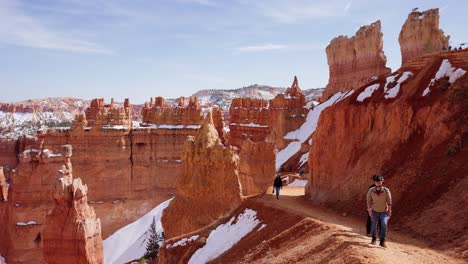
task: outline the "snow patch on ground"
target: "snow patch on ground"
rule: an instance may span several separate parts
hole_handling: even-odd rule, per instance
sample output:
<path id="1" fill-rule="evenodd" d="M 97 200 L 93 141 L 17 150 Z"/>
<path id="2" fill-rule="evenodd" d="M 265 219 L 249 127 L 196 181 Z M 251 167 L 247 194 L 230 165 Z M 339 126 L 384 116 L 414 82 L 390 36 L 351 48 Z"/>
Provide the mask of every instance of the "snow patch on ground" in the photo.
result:
<path id="1" fill-rule="evenodd" d="M 270 126 L 266 125 L 254 124 L 255 123 L 243 124 L 232 123 L 229 125 L 236 126 L 252 127 L 262 127 L 267 128 Z"/>
<path id="2" fill-rule="evenodd" d="M 308 180 L 299 180 L 297 179 L 295 180 L 287 186 L 294 186 L 305 187 L 308 182 Z"/>
<path id="3" fill-rule="evenodd" d="M 388 86 L 391 82 L 392 83 L 397 76 L 393 76 L 387 77 L 387 82 L 384 89 L 385 91 L 385 96 L 384 94 L 385 99 L 394 98 L 398 95 L 400 88 L 402 83 L 408 79 L 409 77 L 413 76 L 413 73 L 408 71 L 404 72 L 403 72 L 399 78 L 398 77 L 397 83 L 394 87 L 389 89 Z M 391 80 L 390 82 L 388 81 Z"/>
<path id="4" fill-rule="evenodd" d="M 104 264 L 119 264 L 128 262 L 132 260 L 141 258 L 144 254 L 146 249 L 146 239 L 149 234 L 148 233 L 149 228 L 154 218 L 156 222 L 156 228 L 158 233 L 163 233 L 163 228 L 161 224 L 162 211 L 168 206 L 172 199 L 170 199 L 162 203 L 145 215 L 134 222 L 120 229 L 103 241 L 104 253 Z"/>
<path id="5" fill-rule="evenodd" d="M 308 160 L 309 152 L 305 153 L 301 156 L 299 163 L 299 166 L 302 167 L 307 161 L 308 163 Z"/>
<path id="6" fill-rule="evenodd" d="M 367 87 L 365 89 L 357 98 L 357 101 L 362 102 L 367 98 L 371 97 L 374 92 L 380 87 L 380 84 L 376 83 L 378 84 L 374 84 Z"/>
<path id="7" fill-rule="evenodd" d="M 4 257 L 0 255 L 0 264 L 7 264 L 7 263 Z"/>
<path id="8" fill-rule="evenodd" d="M 340 92 L 334 94 L 331 98 L 309 111 L 305 121 L 299 129 L 290 132 L 283 137 L 289 140 L 294 140 L 293 142 L 289 143 L 287 147 L 277 153 L 276 158 L 276 170 L 278 171 L 281 166 L 295 154 L 300 150 L 302 144 L 313 134 L 316 129 L 320 114 L 323 110 L 332 105 L 340 101 L 353 94 L 355 92 L 352 90 L 344 93 Z"/>
<path id="9" fill-rule="evenodd" d="M 262 224 L 261 226 L 257 231 L 257 232 L 263 229 L 267 226 L 266 224 Z"/>
<path id="10" fill-rule="evenodd" d="M 430 91 L 430 87 L 438 80 L 444 77 L 449 77 L 449 83 L 452 84 L 459 78 L 465 74 L 466 70 L 460 68 L 456 68 L 452 66 L 448 59 L 444 59 L 441 64 L 435 76 L 430 82 L 426 89 L 423 92 L 422 96 L 426 96 Z"/>
<path id="11" fill-rule="evenodd" d="M 237 218 L 233 217 L 226 223 L 219 226 L 211 232 L 206 241 L 205 246 L 199 249 L 194 253 L 189 261 L 189 264 L 193 264 L 206 263 L 218 257 L 231 248 L 245 236 L 253 230 L 260 224 L 260 220 L 256 219 L 257 214 L 254 210 L 246 208 Z M 236 223 L 233 223 L 235 219 Z"/>
<path id="12" fill-rule="evenodd" d="M 39 223 L 35 221 L 29 221 L 27 222 L 17 222 L 16 225 L 19 226 L 23 226 L 34 225 L 38 225 Z"/>
<path id="13" fill-rule="evenodd" d="M 189 238 L 184 238 L 180 240 L 173 244 L 170 244 L 166 245 L 167 250 L 168 249 L 180 246 L 184 246 L 188 243 L 192 241 L 194 241 L 198 239 L 199 237 L 199 235 L 196 235 Z"/>

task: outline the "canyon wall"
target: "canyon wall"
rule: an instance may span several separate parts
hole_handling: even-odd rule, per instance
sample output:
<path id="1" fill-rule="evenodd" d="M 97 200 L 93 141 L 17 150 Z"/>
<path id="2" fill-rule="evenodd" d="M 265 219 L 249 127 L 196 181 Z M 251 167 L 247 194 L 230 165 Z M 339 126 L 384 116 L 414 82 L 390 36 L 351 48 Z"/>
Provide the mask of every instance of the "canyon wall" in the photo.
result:
<path id="1" fill-rule="evenodd" d="M 322 95 L 322 101 L 324 101 L 337 92 L 345 92 L 351 89 L 356 89 L 365 84 L 370 82 L 379 76 L 390 73 L 390 69 L 386 67 L 386 57 L 383 51 L 383 43 L 380 20 L 368 25 L 362 26 L 353 37 L 341 36 L 334 38 L 326 48 L 327 58 L 329 69 L 329 81 L 327 86 Z"/>
<path id="2" fill-rule="evenodd" d="M 88 205 L 87 196 L 88 191 L 87 186 L 83 184 L 80 178 L 73 179 L 71 158 L 72 154 L 72 149 L 71 145 L 64 145 L 62 148 L 62 155 L 64 159 L 64 163 L 59 171 L 63 176 L 55 181 L 55 189 L 52 195 L 55 204 L 51 212 L 47 214 L 43 236 L 44 244 L 43 252 L 46 262 L 50 264 L 57 263 L 84 263 L 103 264 L 103 250 L 100 221 L 96 216 L 94 209 Z"/>
<path id="3" fill-rule="evenodd" d="M 415 11 L 410 13 L 403 26 L 400 33 L 399 38 L 402 60 L 402 65 L 412 59 L 428 54 L 445 50 L 447 50 L 449 46 L 449 40 L 450 36 L 445 36 L 443 31 L 439 27 L 439 8 L 434 8 L 423 12 Z"/>
<path id="4" fill-rule="evenodd" d="M 274 99 L 267 101 L 259 99 L 241 98 L 233 99 L 229 112 L 230 119 L 228 144 L 241 148 L 243 141 L 249 139 L 254 142 L 266 141 L 274 142 L 280 149 L 285 147 L 287 143 L 282 137 L 287 133 L 298 128 L 305 120 L 305 115 L 308 111 L 304 108 L 306 101 L 298 83 L 297 77 L 294 77 L 293 84 L 283 93 L 277 95 Z"/>
<path id="5" fill-rule="evenodd" d="M 102 226 L 102 239 L 106 238 L 116 230 L 140 217 L 175 193 L 176 182 L 181 173 L 181 155 L 184 143 L 188 136 L 195 135 L 200 126 L 201 110 L 195 105 L 179 107 L 168 107 L 163 110 L 177 122 L 162 118 L 140 126 L 133 126 L 129 120 L 128 101 L 124 107 L 106 105 L 98 100 L 94 100 L 93 106 L 88 109 L 87 114 L 76 116 L 71 129 L 53 129 L 40 131 L 34 140 L 25 145 L 19 155 L 19 163 L 11 177 L 11 181 L 7 203 L 1 203 L 1 218 L 5 220 L 3 226 L 5 234 L 0 240 L 0 249 L 7 258 L 9 263 L 44 263 L 42 239 L 36 239 L 43 234 L 47 212 L 53 209 L 54 205 L 52 198 L 57 168 L 61 165 L 62 159 L 60 149 L 62 145 L 69 144 L 74 145 L 74 174 L 82 178 L 89 188 L 88 203 L 93 206 Z M 22 226 L 16 223 L 32 221 L 38 224 Z"/>
<path id="6" fill-rule="evenodd" d="M 455 204 L 462 204 L 468 202 L 468 195 L 464 192 L 459 192 L 467 183 L 468 169 L 465 164 L 468 159 L 468 112 L 466 107 L 468 103 L 468 50 L 427 55 L 410 61 L 386 78 L 380 78 L 361 88 L 344 100 L 324 110 L 320 116 L 318 126 L 312 138 L 313 142 L 309 158 L 309 163 L 311 178 L 306 189 L 306 196 L 316 203 L 321 203 L 348 213 L 365 214 L 365 210 L 354 210 L 358 208 L 365 208 L 365 194 L 370 184 L 372 175 L 381 173 L 385 178 L 385 184 L 391 189 L 393 197 L 394 223 L 401 223 L 407 230 L 447 248 L 466 250 L 466 232 L 462 232 L 464 224 L 462 215 L 467 215 L 466 207 L 455 208 Z M 450 225 L 440 225 L 441 222 L 450 222 Z M 454 237 L 446 234 L 464 234 Z M 415 222 L 408 219 L 421 219 Z"/>

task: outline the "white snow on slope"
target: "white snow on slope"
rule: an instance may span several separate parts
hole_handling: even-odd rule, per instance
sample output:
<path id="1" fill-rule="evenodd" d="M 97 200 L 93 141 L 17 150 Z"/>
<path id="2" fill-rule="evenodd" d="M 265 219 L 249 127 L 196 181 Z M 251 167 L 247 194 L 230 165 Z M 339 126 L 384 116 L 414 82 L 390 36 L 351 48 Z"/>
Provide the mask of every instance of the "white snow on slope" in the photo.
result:
<path id="1" fill-rule="evenodd" d="M 302 167 L 304 163 L 305 165 L 306 161 L 307 163 L 308 161 L 309 152 L 305 153 L 301 156 L 299 163 L 299 166 Z"/>
<path id="2" fill-rule="evenodd" d="M 7 263 L 4 257 L 0 255 L 0 264 L 7 264 Z"/>
<path id="3" fill-rule="evenodd" d="M 192 256 L 188 263 L 191 264 L 197 264 L 206 263 L 218 257 L 231 248 L 245 236 L 253 230 L 261 223 L 256 217 L 257 213 L 254 210 L 246 208 L 237 218 L 233 217 L 226 223 L 218 226 L 216 229 L 211 232 L 206 241 L 205 246 L 197 250 Z M 232 223 L 236 220 L 236 223 Z"/>
<path id="4" fill-rule="evenodd" d="M 17 222 L 16 225 L 19 226 L 23 226 L 34 225 L 38 225 L 39 223 L 35 221 L 29 221 L 27 222 Z"/>
<path id="5" fill-rule="evenodd" d="M 281 166 L 283 164 L 299 151 L 302 143 L 304 143 L 312 134 L 316 129 L 320 114 L 326 108 L 336 103 L 353 94 L 355 92 L 352 90 L 344 93 L 340 92 L 336 93 L 329 99 L 321 104 L 317 105 L 313 110 L 309 111 L 305 121 L 299 129 L 290 132 L 284 136 L 285 139 L 294 140 L 296 141 L 289 143 L 287 147 L 277 153 L 276 158 L 276 170 L 278 170 Z"/>
<path id="6" fill-rule="evenodd" d="M 394 80 L 398 75 L 394 76 L 391 76 L 387 77 L 387 81 L 384 89 L 385 91 L 385 95 L 383 96 L 387 99 L 391 98 L 395 98 L 398 94 L 402 83 L 408 79 L 409 77 L 413 76 L 413 73 L 408 71 L 404 72 L 403 72 L 397 81 L 397 83 L 394 87 L 389 89 L 388 87 L 390 83 L 392 83 Z"/>
<path id="7" fill-rule="evenodd" d="M 180 246 L 185 246 L 186 244 L 196 240 L 199 238 L 199 235 L 195 235 L 189 238 L 184 238 L 174 243 L 175 244 L 170 244 L 166 245 L 167 250 L 168 249 Z"/>
<path id="8" fill-rule="evenodd" d="M 295 180 L 287 186 L 297 186 L 302 187 L 306 186 L 306 185 L 308 182 L 308 180 L 299 180 L 297 179 Z"/>
<path id="9" fill-rule="evenodd" d="M 426 96 L 430 91 L 430 87 L 438 80 L 444 77 L 449 77 L 449 83 L 452 84 L 459 78 L 465 74 L 466 70 L 459 68 L 455 69 L 451 64 L 448 59 L 444 59 L 441 64 L 434 78 L 432 79 L 427 87 L 423 92 L 422 96 Z"/>
<path id="10" fill-rule="evenodd" d="M 132 223 L 120 229 L 103 241 L 104 253 L 104 264 L 121 264 L 136 259 L 140 258 L 144 255 L 146 247 L 146 239 L 148 234 L 147 232 L 154 218 L 156 222 L 156 228 L 158 233 L 162 233 L 163 229 L 160 221 L 161 219 L 163 210 L 168 206 L 172 199 L 170 199 L 160 204 L 144 216 Z"/>
<path id="11" fill-rule="evenodd" d="M 357 98 L 357 101 L 362 102 L 366 99 L 366 98 L 371 97 L 375 90 L 376 91 L 380 86 L 381 85 L 377 83 L 369 86 L 362 92 L 361 92 Z"/>

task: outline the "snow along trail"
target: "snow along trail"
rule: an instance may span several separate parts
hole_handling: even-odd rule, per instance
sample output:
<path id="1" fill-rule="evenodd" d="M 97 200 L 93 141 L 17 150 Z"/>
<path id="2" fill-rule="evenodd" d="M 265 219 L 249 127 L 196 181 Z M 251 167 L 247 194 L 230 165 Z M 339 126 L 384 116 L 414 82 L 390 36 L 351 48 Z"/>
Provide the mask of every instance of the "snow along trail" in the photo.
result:
<path id="1" fill-rule="evenodd" d="M 163 230 L 161 223 L 162 212 L 170 203 L 173 200 L 171 199 L 162 203 L 136 221 L 120 229 L 103 241 L 104 253 L 104 264 L 118 264 L 125 263 L 132 260 L 141 258 L 145 254 L 147 233 L 154 217 L 157 231 L 160 234 Z"/>
<path id="2" fill-rule="evenodd" d="M 344 93 L 339 92 L 335 94 L 329 99 L 321 104 L 317 105 L 313 110 L 309 111 L 305 121 L 299 129 L 290 132 L 283 137 L 286 139 L 291 140 L 295 140 L 287 145 L 284 149 L 278 152 L 276 156 L 276 170 L 278 171 L 281 166 L 295 154 L 300 150 L 301 144 L 305 142 L 314 132 L 316 128 L 321 112 L 328 107 L 344 99 L 355 92 L 352 90 Z"/>

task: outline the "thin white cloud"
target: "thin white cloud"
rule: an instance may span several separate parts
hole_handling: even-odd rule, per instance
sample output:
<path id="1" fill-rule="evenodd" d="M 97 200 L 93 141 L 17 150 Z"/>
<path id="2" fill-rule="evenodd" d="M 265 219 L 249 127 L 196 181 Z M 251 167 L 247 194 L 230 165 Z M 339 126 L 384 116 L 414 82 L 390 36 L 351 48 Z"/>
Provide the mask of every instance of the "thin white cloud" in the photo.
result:
<path id="1" fill-rule="evenodd" d="M 255 1 L 239 0 L 242 4 L 255 9 L 263 16 L 271 18 L 277 22 L 282 23 L 294 23 L 305 20 L 312 19 L 317 19 L 342 16 L 347 12 L 346 7 L 351 7 L 351 2 L 342 0 L 330 0 L 322 2 L 301 0 L 290 0 L 286 1 L 278 0 L 259 0 Z"/>
<path id="2" fill-rule="evenodd" d="M 348 12 L 351 7 L 353 1 L 351 0 L 346 4 L 346 6 L 344 8 L 344 12 L 347 13 L 348 13 Z"/>
<path id="3" fill-rule="evenodd" d="M 199 5 L 212 7 L 217 5 L 218 4 L 214 1 L 210 0 L 177 0 L 177 2 L 185 4 L 195 4 Z"/>
<path id="4" fill-rule="evenodd" d="M 284 45 L 277 44 L 267 43 L 269 44 L 255 45 L 251 46 L 247 46 L 237 47 L 235 50 L 236 53 L 251 53 L 268 51 L 285 49 L 287 47 Z"/>
<path id="5" fill-rule="evenodd" d="M 113 51 L 100 46 L 94 42 L 82 39 L 47 27 L 39 20 L 22 12 L 15 6 L 13 2 L 0 1 L 0 42 L 11 45 L 35 48 L 57 50 L 85 53 L 89 53 L 104 54 L 108 55 L 113 53 Z"/>

